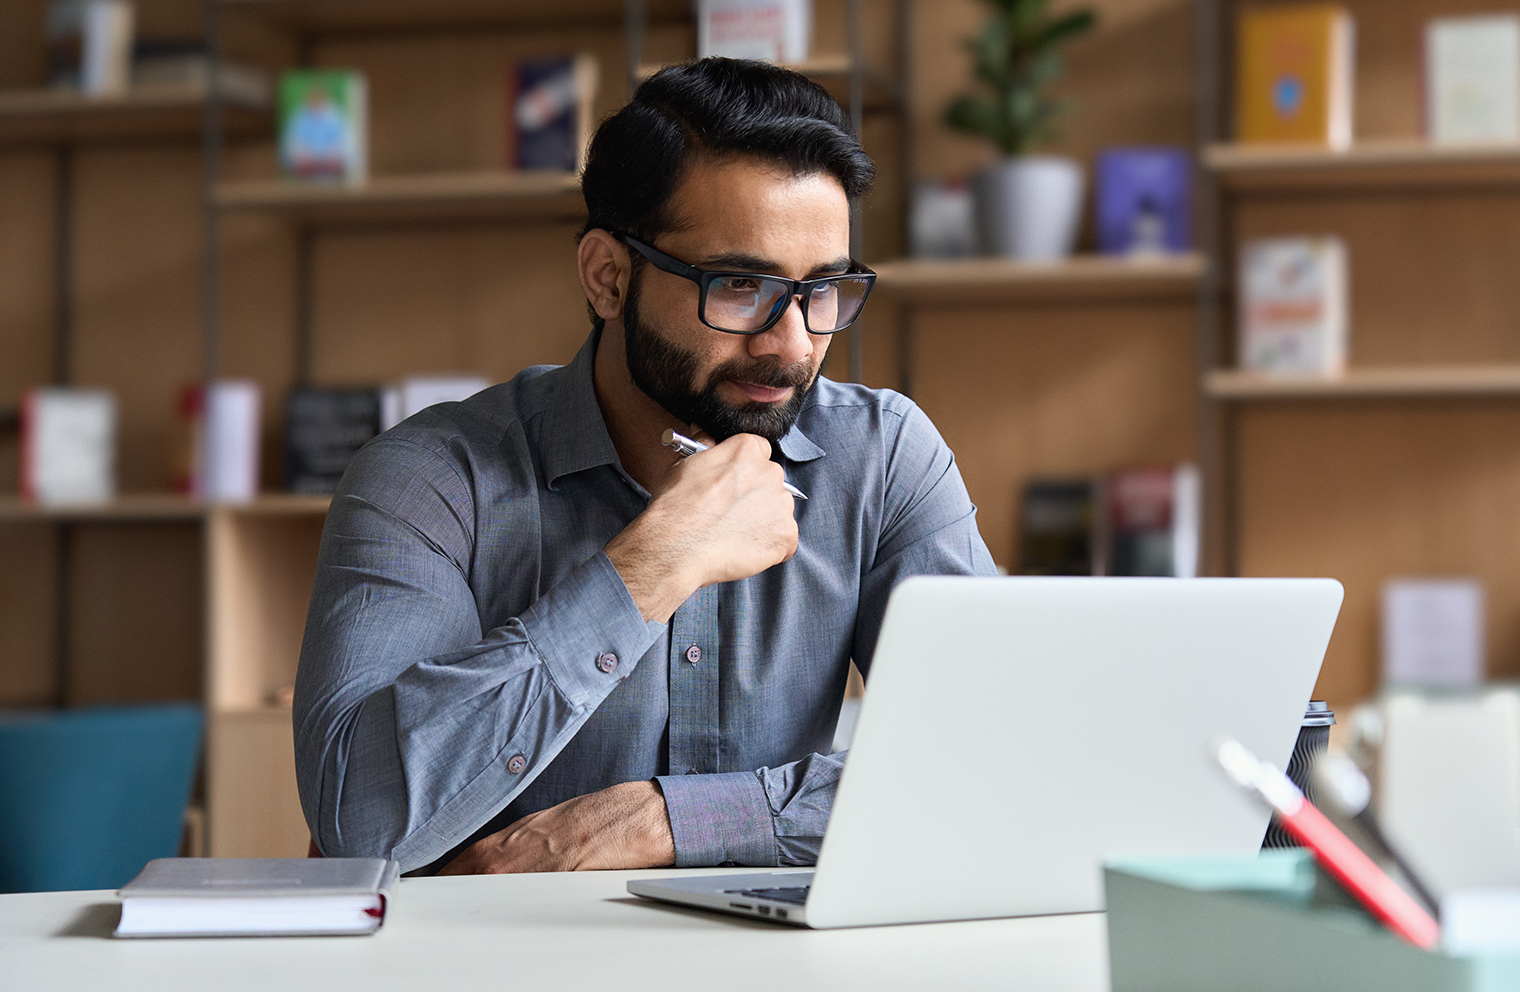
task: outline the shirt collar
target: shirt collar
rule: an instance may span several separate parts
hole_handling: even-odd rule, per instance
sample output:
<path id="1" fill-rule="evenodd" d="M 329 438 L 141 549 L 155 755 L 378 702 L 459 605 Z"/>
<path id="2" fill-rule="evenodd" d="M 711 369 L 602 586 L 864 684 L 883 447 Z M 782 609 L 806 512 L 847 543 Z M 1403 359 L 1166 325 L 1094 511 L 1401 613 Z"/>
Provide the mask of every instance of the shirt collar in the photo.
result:
<path id="1" fill-rule="evenodd" d="M 621 465 L 605 424 L 595 392 L 594 365 L 600 333 L 593 331 L 571 362 L 560 370 L 546 403 L 545 429 L 540 442 L 540 455 L 548 487 L 553 489 L 557 480 L 566 475 L 604 465 Z M 777 443 L 782 455 L 791 462 L 807 462 L 827 454 L 794 425 Z"/>
<path id="2" fill-rule="evenodd" d="M 595 393 L 594 380 L 594 361 L 599 334 L 594 330 L 571 362 L 555 375 L 556 382 L 546 401 L 544 428 L 540 442 L 540 455 L 548 487 L 553 489 L 557 480 L 566 475 L 603 465 L 621 465 L 603 419 Z"/>

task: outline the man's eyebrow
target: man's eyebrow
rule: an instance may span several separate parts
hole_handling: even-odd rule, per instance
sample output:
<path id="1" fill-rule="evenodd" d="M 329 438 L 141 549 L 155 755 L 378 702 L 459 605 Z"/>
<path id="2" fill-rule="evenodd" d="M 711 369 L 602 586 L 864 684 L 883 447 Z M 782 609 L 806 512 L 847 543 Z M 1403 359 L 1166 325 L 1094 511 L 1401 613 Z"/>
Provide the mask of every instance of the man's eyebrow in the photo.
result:
<path id="1" fill-rule="evenodd" d="M 700 268 L 766 273 L 779 273 L 783 267 L 774 260 L 742 252 L 727 252 L 708 256 L 695 264 Z M 809 276 L 843 273 L 849 269 L 852 261 L 847 254 L 816 266 L 809 272 Z"/>

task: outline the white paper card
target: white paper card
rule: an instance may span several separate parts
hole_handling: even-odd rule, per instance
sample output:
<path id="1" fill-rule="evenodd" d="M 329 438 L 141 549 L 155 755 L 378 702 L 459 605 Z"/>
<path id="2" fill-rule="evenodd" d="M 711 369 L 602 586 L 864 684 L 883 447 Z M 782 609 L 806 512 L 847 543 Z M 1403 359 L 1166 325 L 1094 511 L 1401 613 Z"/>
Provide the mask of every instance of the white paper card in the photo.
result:
<path id="1" fill-rule="evenodd" d="M 1382 674 L 1385 685 L 1475 686 L 1484 676 L 1484 599 L 1482 583 L 1469 579 L 1398 579 L 1389 581 L 1383 589 L 1382 632 Z"/>
<path id="2" fill-rule="evenodd" d="M 1501 14 L 1431 20 L 1426 29 L 1426 89 L 1428 135 L 1434 143 L 1520 142 L 1520 15 Z"/>

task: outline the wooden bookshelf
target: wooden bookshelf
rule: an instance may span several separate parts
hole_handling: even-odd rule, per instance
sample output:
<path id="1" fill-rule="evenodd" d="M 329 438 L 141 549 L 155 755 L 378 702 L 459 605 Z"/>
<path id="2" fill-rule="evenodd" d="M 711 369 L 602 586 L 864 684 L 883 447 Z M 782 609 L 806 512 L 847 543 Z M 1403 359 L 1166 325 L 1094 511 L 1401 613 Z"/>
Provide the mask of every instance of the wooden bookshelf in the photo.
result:
<path id="1" fill-rule="evenodd" d="M 912 303 L 995 302 L 1034 298 L 1169 298 L 1194 294 L 1205 265 L 1201 255 L 1191 253 L 1150 259 L 1136 259 L 1099 255 L 1082 255 L 1046 264 L 991 258 L 896 260 L 875 265 L 878 276 L 876 291 Z"/>
<path id="2" fill-rule="evenodd" d="M 1227 189 L 1243 190 L 1300 189 L 1429 188 L 1520 184 L 1520 144 L 1435 146 L 1419 140 L 1367 141 L 1339 151 L 1318 146 L 1217 144 L 1206 147 L 1201 155 L 1204 165 L 1218 175 Z"/>
<path id="3" fill-rule="evenodd" d="M 199 139 L 204 123 L 206 92 L 202 87 L 144 87 L 117 97 L 94 97 L 61 89 L 0 90 L 0 146 L 51 143 L 70 143 L 172 138 Z M 224 124 L 230 134 L 247 134 L 270 130 L 271 117 L 267 109 L 228 103 L 224 111 Z"/>
<path id="4" fill-rule="evenodd" d="M 557 0 L 549 4 L 536 0 L 214 0 L 224 13 L 251 14 L 277 26 L 309 35 L 395 31 L 417 28 L 505 26 L 546 27 L 573 21 L 585 26 L 603 28 L 622 27 L 627 16 L 625 0 Z M 691 5 L 683 0 L 644 0 L 648 16 L 657 22 L 688 19 Z"/>
<path id="5" fill-rule="evenodd" d="M 1443 399 L 1520 397 L 1520 365 L 1437 366 L 1352 369 L 1340 376 L 1331 378 L 1295 377 L 1271 377 L 1235 370 L 1212 370 L 1205 377 L 1206 394 L 1214 399 L 1243 402 L 1284 400 L 1367 399 Z"/>
<path id="6" fill-rule="evenodd" d="M 577 176 L 559 172 L 512 172 L 490 171 L 381 176 L 357 185 L 304 183 L 282 180 L 237 181 L 219 185 L 214 200 L 222 210 L 273 212 L 307 222 L 357 222 L 484 217 L 532 220 L 572 220 L 585 216 Z"/>
<path id="7" fill-rule="evenodd" d="M 848 86 L 853 64 L 848 54 L 825 54 L 813 57 L 801 62 L 785 63 L 784 67 L 797 72 L 821 84 L 842 104 L 848 104 Z M 862 71 L 864 109 L 868 111 L 890 109 L 900 104 L 900 98 L 894 87 L 870 66 L 863 66 Z M 647 79 L 670 63 L 644 63 L 639 66 L 638 79 Z"/>
<path id="8" fill-rule="evenodd" d="M 190 521 L 200 520 L 204 512 L 204 506 L 196 501 L 170 494 L 128 494 L 103 503 L 55 504 L 38 504 L 12 496 L 0 496 L 0 522 L 21 523 L 46 522 L 83 522 L 116 523 Z"/>
<path id="9" fill-rule="evenodd" d="M 172 494 L 126 494 L 104 503 L 39 504 L 11 496 L 0 497 L 0 522 L 19 523 L 49 522 L 88 523 L 136 523 L 200 521 L 213 509 L 226 509 L 231 512 L 263 517 L 319 517 L 325 514 L 330 502 L 330 497 L 280 494 L 266 494 L 251 502 L 236 504 L 212 504 Z"/>

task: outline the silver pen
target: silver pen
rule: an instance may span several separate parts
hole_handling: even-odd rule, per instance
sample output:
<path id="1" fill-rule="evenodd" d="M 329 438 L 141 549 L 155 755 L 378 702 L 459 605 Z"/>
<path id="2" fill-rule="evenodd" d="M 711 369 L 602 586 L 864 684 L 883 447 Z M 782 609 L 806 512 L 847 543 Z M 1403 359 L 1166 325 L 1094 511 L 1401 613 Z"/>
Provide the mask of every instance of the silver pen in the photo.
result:
<path id="1" fill-rule="evenodd" d="M 675 451 L 682 458 L 707 450 L 707 446 L 676 432 L 668 428 L 662 435 L 661 444 Z M 803 492 L 787 482 L 783 482 L 785 490 L 795 498 L 804 500 L 809 499 Z"/>

